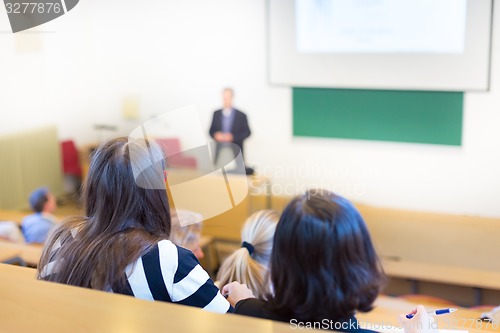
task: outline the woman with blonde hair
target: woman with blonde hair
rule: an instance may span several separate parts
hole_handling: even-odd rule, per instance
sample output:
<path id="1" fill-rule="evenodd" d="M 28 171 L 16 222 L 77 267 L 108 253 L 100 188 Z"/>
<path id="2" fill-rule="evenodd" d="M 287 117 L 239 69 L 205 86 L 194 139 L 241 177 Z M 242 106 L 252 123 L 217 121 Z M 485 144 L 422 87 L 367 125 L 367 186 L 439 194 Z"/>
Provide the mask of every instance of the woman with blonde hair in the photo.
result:
<path id="1" fill-rule="evenodd" d="M 219 270 L 217 277 L 219 287 L 234 281 L 247 285 L 256 297 L 264 297 L 271 292 L 271 288 L 268 278 L 268 270 L 273 244 L 274 235 L 279 218 L 279 214 L 275 211 L 271 210 L 262 210 L 251 215 L 244 224 L 242 231 L 242 247 L 226 258 Z"/>

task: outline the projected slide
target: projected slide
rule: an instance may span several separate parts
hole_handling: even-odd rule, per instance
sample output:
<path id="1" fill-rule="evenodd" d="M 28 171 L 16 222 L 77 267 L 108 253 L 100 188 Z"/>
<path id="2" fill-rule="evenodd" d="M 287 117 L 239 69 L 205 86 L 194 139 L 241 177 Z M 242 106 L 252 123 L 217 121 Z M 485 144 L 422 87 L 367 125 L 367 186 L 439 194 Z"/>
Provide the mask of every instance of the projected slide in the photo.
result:
<path id="1" fill-rule="evenodd" d="M 295 0 L 296 36 L 297 51 L 301 53 L 407 53 L 460 54 L 464 52 L 466 25 L 467 0 Z"/>

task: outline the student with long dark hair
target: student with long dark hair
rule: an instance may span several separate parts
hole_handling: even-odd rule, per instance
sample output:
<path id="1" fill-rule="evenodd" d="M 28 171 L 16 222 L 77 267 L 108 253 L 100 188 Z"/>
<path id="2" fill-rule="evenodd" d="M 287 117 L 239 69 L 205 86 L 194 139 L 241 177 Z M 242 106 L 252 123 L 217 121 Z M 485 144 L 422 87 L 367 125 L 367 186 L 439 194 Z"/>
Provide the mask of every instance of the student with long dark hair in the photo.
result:
<path id="1" fill-rule="evenodd" d="M 171 220 L 165 185 L 166 180 L 163 156 L 160 148 L 153 141 L 119 138 L 103 143 L 96 151 L 91 162 L 83 194 L 85 210 L 85 216 L 71 218 L 57 226 L 47 241 L 38 268 L 38 279 L 129 295 L 144 299 L 165 301 L 194 306 L 221 313 L 233 310 L 191 252 L 175 245 L 169 240 Z"/>
<path id="2" fill-rule="evenodd" d="M 358 326 L 355 316 L 356 312 L 367 312 L 373 308 L 373 304 L 386 280 L 380 261 L 375 251 L 367 228 L 361 216 L 352 204 L 344 198 L 327 191 L 315 190 L 294 198 L 286 207 L 277 225 L 270 265 L 270 276 L 274 291 L 265 301 L 254 298 L 252 292 L 244 285 L 234 282 L 225 286 L 221 291 L 235 307 L 235 313 L 288 322 L 292 325 L 331 329 L 358 332 L 363 330 Z"/>

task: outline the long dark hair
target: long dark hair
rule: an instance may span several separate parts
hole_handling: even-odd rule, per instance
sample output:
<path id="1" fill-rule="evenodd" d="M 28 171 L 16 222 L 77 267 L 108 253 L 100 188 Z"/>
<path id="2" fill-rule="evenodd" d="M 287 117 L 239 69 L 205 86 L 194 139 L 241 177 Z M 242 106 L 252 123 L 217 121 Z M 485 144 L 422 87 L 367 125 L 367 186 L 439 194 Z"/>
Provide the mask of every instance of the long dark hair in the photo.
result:
<path id="1" fill-rule="evenodd" d="M 314 190 L 293 199 L 285 209 L 277 226 L 271 260 L 271 279 L 276 294 L 268 296 L 270 308 L 281 315 L 306 321 L 320 321 L 324 319 L 337 320 L 346 320 L 357 311 L 367 312 L 372 309 L 373 303 L 385 282 L 385 275 L 373 246 L 366 226 L 360 214 L 349 201 L 328 191 Z"/>
<path id="2" fill-rule="evenodd" d="M 97 149 L 92 158 L 83 193 L 85 216 L 70 218 L 59 225 L 46 242 L 38 268 L 38 278 L 78 286 L 104 290 L 118 286 L 122 286 L 125 281 L 125 270 L 128 265 L 134 262 L 161 239 L 168 239 L 171 226 L 169 206 L 165 187 L 163 155 L 160 148 L 150 141 L 124 138 L 117 138 L 104 143 Z M 54 263 L 49 271 L 45 271 L 50 263 Z"/>

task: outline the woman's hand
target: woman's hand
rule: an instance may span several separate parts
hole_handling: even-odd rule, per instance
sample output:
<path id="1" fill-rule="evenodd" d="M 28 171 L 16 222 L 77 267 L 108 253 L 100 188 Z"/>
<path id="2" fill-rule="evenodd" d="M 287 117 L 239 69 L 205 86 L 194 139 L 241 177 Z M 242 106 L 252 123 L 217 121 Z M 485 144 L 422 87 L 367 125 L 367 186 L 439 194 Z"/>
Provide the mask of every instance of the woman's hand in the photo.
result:
<path id="1" fill-rule="evenodd" d="M 233 282 L 228 284 L 223 287 L 221 292 L 223 296 L 227 298 L 227 299 L 233 307 L 241 300 L 249 298 L 255 298 L 252 292 L 245 284 L 241 284 L 237 282 Z"/>
<path id="2" fill-rule="evenodd" d="M 420 305 L 416 309 L 411 312 L 415 316 L 411 319 L 406 318 L 406 315 L 400 315 L 398 319 L 403 328 L 406 333 L 437 333 L 437 326 L 434 322 L 434 318 L 427 313 L 424 306 Z"/>

